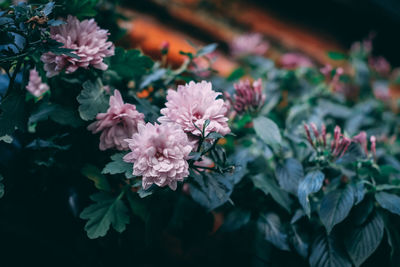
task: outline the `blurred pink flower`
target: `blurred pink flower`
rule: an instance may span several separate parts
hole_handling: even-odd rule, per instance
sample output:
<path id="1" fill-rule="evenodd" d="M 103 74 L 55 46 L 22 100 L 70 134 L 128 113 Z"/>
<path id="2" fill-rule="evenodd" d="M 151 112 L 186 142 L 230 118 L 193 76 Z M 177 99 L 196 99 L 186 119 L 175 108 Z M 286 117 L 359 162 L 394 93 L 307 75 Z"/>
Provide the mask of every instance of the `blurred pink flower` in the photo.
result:
<path id="1" fill-rule="evenodd" d="M 208 82 L 204 81 L 197 83 L 191 81 L 190 83 L 183 86 L 179 84 L 177 91 L 170 89 L 168 90 L 166 108 L 161 109 L 161 114 L 164 115 L 157 120 L 161 123 L 175 123 L 181 126 L 181 127 L 185 132 L 195 136 L 200 136 L 202 132 L 198 129 L 202 129 L 206 121 L 209 120 L 210 122 L 205 131 L 206 135 L 211 132 L 216 132 L 225 135 L 229 133 L 230 129 L 227 122 L 228 118 L 226 117 L 227 109 L 225 102 L 221 99 L 216 98 L 222 94 L 212 90 L 212 84 Z"/>
<path id="2" fill-rule="evenodd" d="M 237 113 L 241 114 L 247 111 L 252 112 L 256 112 L 262 107 L 266 100 L 266 96 L 263 92 L 262 87 L 262 83 L 261 78 L 251 83 L 251 80 L 245 79 L 234 84 L 235 92 L 232 99 L 228 94 L 226 94 L 227 98 L 230 102 L 234 109 Z"/>
<path id="3" fill-rule="evenodd" d="M 382 76 L 387 76 L 389 75 L 391 70 L 391 66 L 389 62 L 383 57 L 379 56 L 380 57 L 370 57 L 368 61 L 369 64 L 372 69 Z"/>
<path id="4" fill-rule="evenodd" d="M 103 58 L 114 55 L 114 45 L 110 42 L 106 42 L 109 34 L 107 30 L 100 29 L 94 19 L 80 21 L 75 17 L 69 15 L 66 22 L 67 23 L 59 26 L 51 27 L 51 38 L 64 44 L 63 48 L 74 49 L 73 53 L 80 57 L 79 59 L 64 55 L 56 55 L 51 52 L 42 55 L 41 60 L 45 63 L 44 68 L 47 72 L 47 76 L 51 77 L 56 75 L 65 69 L 66 73 L 72 73 L 80 67 L 87 68 L 91 65 L 95 68 L 102 70 L 106 70 L 108 66 L 103 62 Z"/>
<path id="5" fill-rule="evenodd" d="M 264 40 L 263 39 L 262 35 L 258 33 L 246 33 L 248 34 L 243 34 L 233 39 L 230 45 L 231 54 L 237 57 L 249 55 L 262 55 L 266 53 L 270 46 L 268 42 Z"/>
<path id="6" fill-rule="evenodd" d="M 280 61 L 279 61 L 283 68 L 290 69 L 295 69 L 301 67 L 310 67 L 314 66 L 310 58 L 300 53 L 286 53 L 281 56 Z"/>
<path id="7" fill-rule="evenodd" d="M 26 88 L 30 93 L 36 97 L 38 97 L 45 93 L 45 92 L 49 90 L 49 86 L 45 83 L 42 83 L 42 80 L 35 68 L 30 70 L 29 82 Z"/>
<path id="8" fill-rule="evenodd" d="M 133 135 L 131 139 L 125 139 L 128 143 L 131 150 L 124 158 L 124 161 L 133 163 L 133 175 L 138 176 L 142 176 L 142 186 L 146 191 L 153 183 L 161 187 L 168 185 L 174 191 L 177 187 L 177 181 L 183 181 L 189 174 L 187 160 L 192 149 L 187 136 L 179 126 L 174 124 L 156 124 L 147 123 L 138 125 L 138 132 Z"/>
<path id="9" fill-rule="evenodd" d="M 110 97 L 109 104 L 110 106 L 106 113 L 99 113 L 96 117 L 97 120 L 88 126 L 88 129 L 94 133 L 101 132 L 99 148 L 103 150 L 109 149 L 114 147 L 119 150 L 128 150 L 128 145 L 125 139 L 131 137 L 137 130 L 139 124 L 144 124 L 144 115 L 137 111 L 135 105 L 129 104 L 124 104 L 120 92 L 116 89 L 113 94 L 115 95 Z"/>
<path id="10" fill-rule="evenodd" d="M 193 59 L 192 63 L 189 65 L 188 69 L 194 73 L 196 75 L 200 77 L 205 78 L 211 75 L 212 73 L 212 66 L 215 61 L 217 57 L 217 53 L 216 52 L 212 52 L 201 57 L 197 57 Z"/>

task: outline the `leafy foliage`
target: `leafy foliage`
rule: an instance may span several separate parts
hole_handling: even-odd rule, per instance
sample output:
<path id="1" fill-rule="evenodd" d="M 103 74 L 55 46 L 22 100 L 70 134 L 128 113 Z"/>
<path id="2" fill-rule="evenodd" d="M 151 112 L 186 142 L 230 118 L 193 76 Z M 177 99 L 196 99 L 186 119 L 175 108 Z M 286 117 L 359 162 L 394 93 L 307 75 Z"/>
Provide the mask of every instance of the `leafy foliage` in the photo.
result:
<path id="1" fill-rule="evenodd" d="M 95 194 L 91 196 L 91 199 L 96 202 L 83 210 L 80 216 L 83 219 L 87 219 L 88 221 L 85 226 L 85 230 L 86 230 L 89 238 L 96 238 L 100 237 L 105 236 L 111 225 L 118 232 L 123 232 L 129 222 L 128 210 L 126 206 L 122 200 L 123 192 L 118 197 L 114 197 L 104 192 L 100 192 Z"/>

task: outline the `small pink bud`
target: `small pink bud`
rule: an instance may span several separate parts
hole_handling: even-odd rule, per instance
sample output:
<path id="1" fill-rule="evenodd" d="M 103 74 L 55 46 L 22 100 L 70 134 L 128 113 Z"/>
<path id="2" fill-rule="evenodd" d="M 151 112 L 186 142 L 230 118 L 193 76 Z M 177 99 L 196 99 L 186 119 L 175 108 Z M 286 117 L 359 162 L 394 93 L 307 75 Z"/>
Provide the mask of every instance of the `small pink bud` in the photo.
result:
<path id="1" fill-rule="evenodd" d="M 366 154 L 368 154 L 367 145 L 367 136 L 365 131 L 360 132 L 358 135 L 357 135 L 353 137 L 353 140 L 361 145 L 364 150 Z"/>
<path id="2" fill-rule="evenodd" d="M 324 146 L 325 148 L 326 146 L 326 128 L 325 124 L 322 124 L 322 127 L 321 132 L 323 133 L 321 133 Z"/>
<path id="3" fill-rule="evenodd" d="M 371 146 L 371 150 L 375 158 L 376 156 L 376 138 L 375 136 L 371 136 L 370 138 Z"/>
<path id="4" fill-rule="evenodd" d="M 314 135 L 318 140 L 319 137 L 319 133 L 316 125 L 314 124 L 316 123 L 310 123 L 310 125 L 313 131 Z"/>
<path id="5" fill-rule="evenodd" d="M 171 44 L 167 41 L 163 41 L 160 48 L 161 49 L 161 53 L 164 55 L 168 53 L 170 45 Z"/>
<path id="6" fill-rule="evenodd" d="M 314 144 L 311 138 L 309 127 L 307 124 L 304 124 L 304 128 L 306 133 L 308 142 L 315 148 Z"/>

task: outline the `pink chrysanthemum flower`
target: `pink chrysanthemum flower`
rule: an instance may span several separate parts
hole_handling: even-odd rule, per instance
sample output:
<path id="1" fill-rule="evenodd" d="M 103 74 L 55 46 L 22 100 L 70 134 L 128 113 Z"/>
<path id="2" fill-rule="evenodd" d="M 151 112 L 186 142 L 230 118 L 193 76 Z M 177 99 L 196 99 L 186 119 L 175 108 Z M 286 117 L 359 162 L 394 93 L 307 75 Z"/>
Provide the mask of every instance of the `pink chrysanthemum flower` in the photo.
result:
<path id="1" fill-rule="evenodd" d="M 45 93 L 45 92 L 49 90 L 49 86 L 45 83 L 43 83 L 41 78 L 35 68 L 30 70 L 29 82 L 26 88 L 30 93 L 36 97 L 38 97 Z"/>
<path id="2" fill-rule="evenodd" d="M 51 27 L 51 38 L 64 44 L 64 48 L 72 49 L 76 50 L 73 53 L 80 57 L 79 59 L 64 55 L 56 55 L 51 52 L 42 55 L 41 60 L 45 63 L 44 68 L 47 72 L 47 76 L 51 77 L 56 75 L 65 69 L 66 73 L 72 73 L 80 67 L 87 68 L 91 65 L 95 68 L 102 70 L 106 70 L 108 66 L 103 62 L 103 58 L 114 55 L 114 45 L 106 40 L 109 34 L 107 30 L 100 29 L 94 19 L 80 21 L 75 17 L 69 15 L 66 22 L 67 23 L 59 26 Z"/>
<path id="3" fill-rule="evenodd" d="M 227 97 L 234 109 L 237 113 L 241 114 L 245 112 L 256 112 L 262 107 L 266 100 L 266 96 L 263 92 L 262 87 L 262 83 L 261 78 L 253 82 L 247 79 L 245 79 L 234 84 L 235 92 L 232 99 L 228 94 Z"/>
<path id="4" fill-rule="evenodd" d="M 120 92 L 116 89 L 113 94 L 115 95 L 110 97 L 109 104 L 110 106 L 106 113 L 99 113 L 96 117 L 97 120 L 88 126 L 88 129 L 94 133 L 101 132 L 99 148 L 103 150 L 109 149 L 114 147 L 119 150 L 128 150 L 128 144 L 124 139 L 132 137 L 133 134 L 137 132 L 138 126 L 140 124 L 144 124 L 144 115 L 137 111 L 135 105 L 129 104 L 125 104 L 122 99 Z"/>
<path id="5" fill-rule="evenodd" d="M 300 53 L 286 53 L 281 56 L 280 61 L 279 61 L 283 68 L 288 69 L 295 69 L 301 67 L 310 67 L 314 66 L 314 65 L 310 59 L 306 56 Z"/>
<path id="6" fill-rule="evenodd" d="M 230 48 L 232 55 L 237 57 L 249 55 L 262 55 L 266 53 L 270 46 L 268 42 L 264 40 L 263 39 L 262 35 L 258 33 L 246 33 L 248 34 L 243 34 L 239 36 L 232 40 L 230 44 Z"/>
<path id="7" fill-rule="evenodd" d="M 187 136 L 178 125 L 170 124 L 156 124 L 147 123 L 146 125 L 142 124 L 138 125 L 138 132 L 133 135 L 131 139 L 126 139 L 132 152 L 128 153 L 123 160 L 134 164 L 133 169 L 133 175 L 138 176 L 142 176 L 142 186 L 146 191 L 153 183 L 161 187 L 168 185 L 174 191 L 177 187 L 177 181 L 183 181 L 189 174 L 187 160 L 192 149 Z"/>
<path id="8" fill-rule="evenodd" d="M 228 118 L 226 117 L 227 107 L 223 99 L 218 99 L 216 98 L 222 94 L 212 90 L 212 84 L 208 82 L 204 81 L 197 83 L 192 81 L 184 86 L 179 85 L 177 91 L 170 89 L 168 90 L 166 107 L 161 110 L 162 117 L 157 120 L 161 123 L 175 123 L 181 126 L 181 127 L 185 132 L 195 136 L 200 136 L 202 132 L 198 129 L 202 129 L 207 119 L 210 122 L 205 131 L 206 135 L 211 132 L 216 132 L 225 135 L 231 132 L 227 122 Z"/>

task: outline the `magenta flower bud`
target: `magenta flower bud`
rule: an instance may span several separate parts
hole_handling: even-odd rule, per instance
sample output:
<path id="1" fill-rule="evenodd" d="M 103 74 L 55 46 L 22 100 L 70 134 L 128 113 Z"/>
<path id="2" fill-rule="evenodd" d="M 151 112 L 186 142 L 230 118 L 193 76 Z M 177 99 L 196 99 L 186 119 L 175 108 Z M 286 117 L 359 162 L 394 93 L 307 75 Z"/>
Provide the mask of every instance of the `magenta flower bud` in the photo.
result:
<path id="1" fill-rule="evenodd" d="M 354 141 L 360 144 L 365 152 L 365 154 L 368 154 L 367 143 L 367 135 L 365 131 L 360 132 L 358 135 L 357 135 L 353 137 L 353 141 Z"/>
<path id="2" fill-rule="evenodd" d="M 375 158 L 376 156 L 376 138 L 375 136 L 371 136 L 370 138 L 371 146 L 371 150 Z"/>
<path id="3" fill-rule="evenodd" d="M 304 124 L 304 128 L 306 133 L 308 142 L 315 148 L 315 146 L 313 142 L 310 134 L 310 130 L 308 125 L 306 124 Z"/>
<path id="4" fill-rule="evenodd" d="M 231 103 L 235 111 L 240 114 L 247 112 L 257 112 L 263 105 L 265 103 L 266 97 L 263 93 L 262 86 L 262 82 L 260 78 L 252 83 L 247 79 L 238 82 L 234 84 L 235 92 L 233 98 L 229 97 L 228 99 Z"/>
<path id="5" fill-rule="evenodd" d="M 322 131 L 321 129 L 322 134 L 321 134 L 322 136 L 322 138 L 323 142 L 325 148 L 326 146 L 326 128 L 325 124 L 322 124 Z"/>
<path id="6" fill-rule="evenodd" d="M 331 65 L 329 64 L 325 65 L 324 67 L 320 68 L 320 72 L 327 78 L 330 79 L 331 73 L 333 69 Z"/>
<path id="7" fill-rule="evenodd" d="M 310 125 L 313 131 L 314 135 L 316 138 L 317 140 L 319 137 L 319 132 L 317 127 L 315 123 L 310 123 Z"/>
<path id="8" fill-rule="evenodd" d="M 337 150 L 339 146 L 341 134 L 341 128 L 338 126 L 336 126 L 334 130 L 334 138 L 331 145 L 331 151 Z"/>
<path id="9" fill-rule="evenodd" d="M 163 41 L 160 48 L 162 55 L 163 55 L 167 54 L 169 50 L 170 44 L 168 41 Z"/>
<path id="10" fill-rule="evenodd" d="M 342 152 L 340 156 L 341 158 L 344 155 L 348 148 L 351 143 L 351 139 L 350 139 L 346 137 L 344 137 L 342 141 L 343 147 Z"/>

